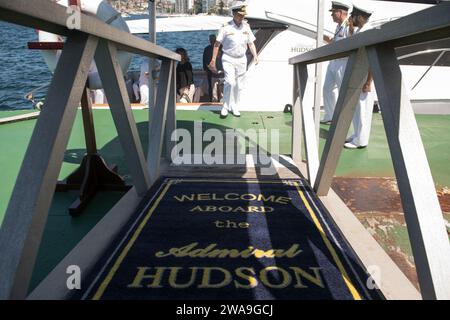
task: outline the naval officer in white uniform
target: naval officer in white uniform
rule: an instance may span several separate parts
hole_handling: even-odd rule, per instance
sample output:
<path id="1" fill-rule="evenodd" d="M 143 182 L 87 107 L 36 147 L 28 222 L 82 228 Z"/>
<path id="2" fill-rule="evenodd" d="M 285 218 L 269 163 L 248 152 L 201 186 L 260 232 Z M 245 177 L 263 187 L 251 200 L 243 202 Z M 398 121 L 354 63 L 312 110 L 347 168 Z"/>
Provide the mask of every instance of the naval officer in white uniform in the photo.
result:
<path id="1" fill-rule="evenodd" d="M 369 69 L 367 80 L 363 86 L 358 103 L 356 107 L 354 116 L 352 122 L 354 130 L 353 135 L 346 140 L 344 147 L 348 149 L 358 149 L 367 147 L 369 140 L 372 120 L 374 99 L 372 89 L 372 75 Z M 372 14 L 370 10 L 354 5 L 350 18 L 352 23 L 355 28 L 355 34 L 366 31 L 368 28 L 368 24 L 369 19 Z"/>
<path id="2" fill-rule="evenodd" d="M 222 27 L 218 33 L 214 47 L 213 54 L 209 67 L 211 71 L 216 72 L 216 60 L 220 45 L 222 45 L 222 61 L 224 72 L 224 104 L 221 113 L 221 117 L 226 117 L 230 110 L 234 116 L 240 117 L 239 109 L 240 95 L 243 88 L 245 78 L 245 74 L 247 70 L 247 58 L 246 56 L 247 48 L 249 48 L 254 58 L 255 65 L 259 63 L 258 58 L 254 43 L 255 37 L 248 23 L 243 19 L 246 14 L 246 5 L 241 1 L 237 1 L 231 8 L 233 19 Z"/>
<path id="3" fill-rule="evenodd" d="M 323 89 L 324 108 L 325 114 L 321 122 L 327 124 L 331 122 L 333 115 L 337 99 L 335 89 L 340 90 L 348 58 L 340 58 L 342 59 L 331 60 L 327 68 Z M 335 42 L 346 38 L 350 36 L 350 33 L 348 19 L 348 13 L 350 6 L 345 3 L 337 1 L 332 1 L 332 7 L 330 10 L 333 21 L 338 24 L 335 31 L 333 38 L 324 35 L 324 40 L 328 43 Z"/>

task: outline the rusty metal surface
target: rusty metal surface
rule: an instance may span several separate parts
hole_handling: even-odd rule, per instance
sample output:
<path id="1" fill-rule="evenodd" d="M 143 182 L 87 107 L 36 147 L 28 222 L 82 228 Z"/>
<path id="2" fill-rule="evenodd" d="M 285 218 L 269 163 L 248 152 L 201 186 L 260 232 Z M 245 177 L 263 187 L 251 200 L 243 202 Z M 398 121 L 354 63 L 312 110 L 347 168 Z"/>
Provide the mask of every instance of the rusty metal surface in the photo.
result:
<path id="1" fill-rule="evenodd" d="M 419 288 L 418 281 L 408 235 L 397 184 L 395 178 L 389 177 L 368 177 L 364 178 L 342 177 L 335 177 L 332 186 L 335 191 L 352 211 L 359 220 L 366 228 L 416 287 Z M 446 222 L 448 232 L 450 232 L 450 189 L 447 187 L 437 189 L 438 198 L 442 208 Z"/>

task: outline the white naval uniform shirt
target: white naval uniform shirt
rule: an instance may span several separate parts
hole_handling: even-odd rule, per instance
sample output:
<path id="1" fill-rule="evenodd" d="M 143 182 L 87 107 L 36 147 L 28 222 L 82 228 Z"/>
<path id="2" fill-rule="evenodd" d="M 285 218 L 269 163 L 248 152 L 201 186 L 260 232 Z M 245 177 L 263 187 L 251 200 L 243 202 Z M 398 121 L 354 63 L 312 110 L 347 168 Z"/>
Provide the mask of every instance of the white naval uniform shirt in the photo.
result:
<path id="1" fill-rule="evenodd" d="M 335 42 L 342 40 L 351 36 L 349 26 L 348 20 L 347 18 L 344 22 L 336 27 L 335 33 L 332 41 Z M 337 68 L 342 67 L 343 64 L 347 62 L 348 58 L 342 58 L 334 60 L 333 59 L 330 63 L 332 66 L 332 68 Z"/>
<path id="2" fill-rule="evenodd" d="M 347 18 L 342 24 L 337 26 L 335 32 L 335 34 L 333 38 L 333 42 L 335 42 L 346 38 L 350 36 L 350 32 L 349 27 L 348 20 Z"/>
<path id="3" fill-rule="evenodd" d="M 231 57 L 236 58 L 241 58 L 245 56 L 247 49 L 247 45 L 255 41 L 255 37 L 248 23 L 243 21 L 239 28 L 234 22 L 234 20 L 231 20 L 219 30 L 216 40 L 222 44 L 222 49 L 225 54 Z"/>

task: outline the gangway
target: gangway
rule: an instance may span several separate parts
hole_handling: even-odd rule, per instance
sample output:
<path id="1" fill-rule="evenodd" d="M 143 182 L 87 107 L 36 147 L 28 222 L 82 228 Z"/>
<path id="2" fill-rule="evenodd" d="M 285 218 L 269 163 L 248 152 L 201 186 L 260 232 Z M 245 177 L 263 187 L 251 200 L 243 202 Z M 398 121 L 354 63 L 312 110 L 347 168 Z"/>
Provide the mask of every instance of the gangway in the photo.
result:
<path id="1" fill-rule="evenodd" d="M 47 95 L 48 102 L 39 117 L 17 180 L 0 233 L 0 268 L 2 272 L 0 299 L 65 299 L 72 295 L 66 284 L 67 266 L 76 265 L 90 274 L 93 290 L 79 298 L 124 298 L 122 289 L 161 289 L 163 276 L 171 286 L 160 295 L 167 298 L 177 289 L 196 286 L 190 294 L 196 295 L 204 289 L 215 289 L 213 297 L 220 298 L 225 293 L 248 299 L 250 291 L 235 291 L 255 289 L 252 298 L 305 298 L 295 289 L 311 288 L 315 298 L 370 299 L 417 299 L 421 296 L 330 189 L 331 181 L 364 78 L 370 66 L 374 74 L 403 203 L 419 275 L 422 297 L 426 299 L 445 299 L 450 297 L 450 267 L 449 244 L 430 172 L 412 110 L 401 82 L 395 48 L 450 37 L 450 3 L 445 3 L 386 24 L 382 27 L 292 58 L 290 63 L 295 65 L 296 91 L 293 111 L 292 160 L 279 158 L 284 168 L 270 177 L 261 177 L 261 168 L 193 166 L 177 167 L 162 161 L 163 144 L 170 151 L 174 145 L 171 137 L 176 128 L 175 105 L 175 64 L 179 56 L 154 44 L 115 29 L 88 15 L 80 14 L 80 28 L 72 31 L 66 26 L 67 14 L 65 8 L 45 0 L 0 1 L 0 19 L 25 26 L 63 35 L 68 38 Z M 135 185 L 29 296 L 28 287 L 51 202 L 59 173 L 78 105 L 86 82 L 88 68 L 94 58 L 97 63 L 122 147 Z M 156 102 L 149 125 L 150 156 L 146 161 L 131 110 L 121 71 L 116 59 L 118 49 L 162 60 L 161 74 Z M 302 103 L 307 77 L 306 65 L 350 55 L 333 122 L 321 162 L 319 158 L 312 109 Z M 200 228 L 187 235 L 182 232 L 192 222 L 176 213 L 186 211 L 204 216 L 209 212 L 233 212 L 250 215 L 245 223 L 213 219 L 214 228 L 248 229 L 244 246 L 237 249 L 234 237 L 217 238 L 217 233 Z M 124 262 L 142 254 L 138 247 L 148 243 L 161 245 L 147 263 L 166 257 L 171 267 L 162 265 L 155 269 L 145 265 L 135 267 L 131 282 L 124 278 L 131 273 Z M 191 258 L 232 259 L 251 259 L 252 265 L 230 264 L 231 271 L 222 266 L 203 261 L 189 267 L 190 272 L 178 283 L 179 259 Z M 200 204 L 189 207 L 186 202 L 229 201 L 237 204 L 204 209 Z M 305 266 L 283 266 L 284 259 L 297 259 L 304 256 Z M 270 216 L 271 208 L 284 213 L 285 223 Z M 370 266 L 381 268 L 383 276 L 377 279 L 370 274 Z M 275 202 L 270 208 L 249 205 L 252 201 Z M 302 161 L 301 140 L 303 135 L 305 141 L 306 163 Z M 157 290 L 145 296 L 151 298 L 159 298 Z M 371 291 L 367 291 L 367 280 L 373 280 Z M 212 242 L 205 246 L 198 238 Z M 220 247 L 219 240 L 230 245 Z M 258 226 L 253 232 L 251 224 Z"/>

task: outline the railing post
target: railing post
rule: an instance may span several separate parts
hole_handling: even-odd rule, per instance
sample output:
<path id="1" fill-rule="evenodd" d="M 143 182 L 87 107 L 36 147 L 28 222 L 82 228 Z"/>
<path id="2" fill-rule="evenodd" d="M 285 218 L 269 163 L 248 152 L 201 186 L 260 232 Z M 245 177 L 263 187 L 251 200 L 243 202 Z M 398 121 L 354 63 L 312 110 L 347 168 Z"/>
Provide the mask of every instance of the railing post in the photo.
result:
<path id="1" fill-rule="evenodd" d="M 442 213 L 437 196 L 433 180 L 413 110 L 402 79 L 402 75 L 394 48 L 383 46 L 376 46 L 368 49 L 369 61 L 378 95 L 384 124 L 401 198 L 422 295 L 424 299 L 450 299 L 450 246 Z"/>
<path id="2" fill-rule="evenodd" d="M 92 108 L 92 104 L 91 100 L 89 96 L 89 89 L 86 83 L 86 86 L 83 92 L 81 100 L 81 105 L 83 121 L 83 127 L 85 135 L 85 139 L 86 147 L 87 154 L 97 154 L 97 146 L 94 126 L 93 113 Z"/>
<path id="3" fill-rule="evenodd" d="M 165 133 L 165 137 L 166 159 L 171 161 L 171 155 L 172 150 L 176 145 L 177 141 L 176 132 L 176 78 L 176 72 L 172 72 L 172 76 L 170 79 L 169 100 L 168 103 L 166 121 Z M 175 134 L 174 141 L 172 141 L 172 135 Z"/>
<path id="4" fill-rule="evenodd" d="M 320 109 L 322 97 L 322 85 L 323 67 L 322 63 L 317 63 L 315 66 L 315 74 L 314 97 L 314 115 L 316 134 L 318 145 L 320 142 Z M 317 10 L 317 27 L 316 48 L 323 46 L 324 25 L 325 0 L 319 0 Z"/>
<path id="5" fill-rule="evenodd" d="M 366 80 L 368 72 L 368 65 L 367 56 L 365 48 L 362 48 L 357 51 L 352 53 L 348 60 L 345 72 L 332 121 L 324 149 L 322 154 L 321 161 L 314 189 L 319 196 L 326 196 L 331 186 L 333 176 L 336 170 L 346 137 L 348 133 L 358 100 L 362 91 L 363 82 Z"/>
<path id="6" fill-rule="evenodd" d="M 318 145 L 317 142 L 312 106 L 307 106 L 303 103 L 303 99 L 306 88 L 308 77 L 308 72 L 306 64 L 298 64 L 295 70 L 297 78 L 297 82 L 300 88 L 299 93 L 299 102 L 301 110 L 302 120 L 303 135 L 305 139 L 305 145 L 307 164 L 308 178 L 310 185 L 314 185 L 319 165 Z"/>
<path id="7" fill-rule="evenodd" d="M 101 80 L 106 94 L 122 148 L 138 194 L 143 197 L 150 187 L 150 179 L 147 171 L 145 158 L 135 121 L 133 115 L 122 71 L 117 58 L 117 50 L 114 45 L 102 39 L 99 44 L 95 58 Z"/>
<path id="8" fill-rule="evenodd" d="M 160 166 L 162 150 L 162 146 L 164 138 L 166 122 L 166 118 L 169 101 L 170 100 L 171 88 L 173 84 L 173 80 L 172 74 L 174 71 L 175 65 L 174 61 L 167 59 L 163 59 L 161 67 L 159 84 L 157 92 L 156 103 L 151 115 L 150 124 L 149 143 L 147 164 L 150 175 L 151 183 L 154 183 L 158 179 L 160 172 Z"/>
<path id="9" fill-rule="evenodd" d="M 303 137 L 302 128 L 302 111 L 300 103 L 300 89 L 297 77 L 297 65 L 293 65 L 293 75 L 294 79 L 293 81 L 294 85 L 293 92 L 292 117 L 292 136 L 291 153 L 293 161 L 298 164 L 302 162 L 302 135 Z"/>
<path id="10" fill-rule="evenodd" d="M 13 191 L 0 232 L 0 268 L 1 272 L 0 291 L 0 299 L 22 299 L 26 297 L 36 258 L 60 171 L 72 127 L 76 116 L 77 110 L 86 82 L 89 68 L 94 56 L 98 41 L 96 37 L 75 33 L 68 38 L 53 77 L 46 99 L 45 107 L 41 112 L 32 136 Z"/>

